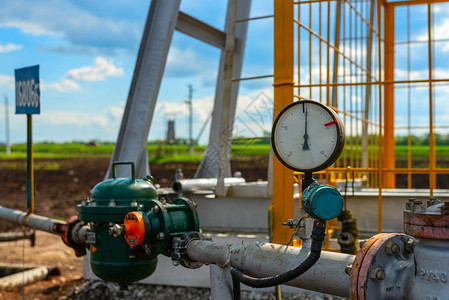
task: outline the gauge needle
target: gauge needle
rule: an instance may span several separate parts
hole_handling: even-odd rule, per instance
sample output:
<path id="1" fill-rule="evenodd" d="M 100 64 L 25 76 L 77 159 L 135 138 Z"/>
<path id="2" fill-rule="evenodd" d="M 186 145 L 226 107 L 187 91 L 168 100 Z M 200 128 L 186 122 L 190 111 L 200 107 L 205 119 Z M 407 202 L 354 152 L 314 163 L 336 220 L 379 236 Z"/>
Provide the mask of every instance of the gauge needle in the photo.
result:
<path id="1" fill-rule="evenodd" d="M 307 109 L 306 107 L 305 114 L 305 132 L 303 138 L 304 136 L 303 150 L 310 150 L 309 148 L 308 141 L 309 135 L 308 137 L 307 130 L 307 122 L 308 124 L 307 120 L 308 114 Z"/>

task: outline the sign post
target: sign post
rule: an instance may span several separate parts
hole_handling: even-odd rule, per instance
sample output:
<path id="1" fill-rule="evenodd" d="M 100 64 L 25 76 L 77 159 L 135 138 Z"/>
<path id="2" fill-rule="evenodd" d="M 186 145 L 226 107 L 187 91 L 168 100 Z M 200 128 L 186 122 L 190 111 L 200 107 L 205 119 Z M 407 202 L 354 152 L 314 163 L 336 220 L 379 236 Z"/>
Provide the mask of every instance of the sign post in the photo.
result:
<path id="1" fill-rule="evenodd" d="M 15 70 L 16 107 L 16 114 L 27 114 L 27 204 L 28 214 L 33 213 L 34 209 L 34 166 L 33 155 L 32 132 L 32 114 L 40 114 L 40 97 L 39 74 L 39 65 L 18 69 Z"/>

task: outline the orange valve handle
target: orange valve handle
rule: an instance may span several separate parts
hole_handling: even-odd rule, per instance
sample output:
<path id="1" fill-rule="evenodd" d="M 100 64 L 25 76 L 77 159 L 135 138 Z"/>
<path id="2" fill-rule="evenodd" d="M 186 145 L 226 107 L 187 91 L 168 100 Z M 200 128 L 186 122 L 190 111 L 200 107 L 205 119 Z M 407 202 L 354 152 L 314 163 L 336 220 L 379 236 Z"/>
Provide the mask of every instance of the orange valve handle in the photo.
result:
<path id="1" fill-rule="evenodd" d="M 128 245 L 135 247 L 141 245 L 144 239 L 145 235 L 145 226 L 144 221 L 142 215 L 138 212 L 130 212 L 125 216 L 124 225 L 126 229 L 125 234 L 125 239 Z"/>

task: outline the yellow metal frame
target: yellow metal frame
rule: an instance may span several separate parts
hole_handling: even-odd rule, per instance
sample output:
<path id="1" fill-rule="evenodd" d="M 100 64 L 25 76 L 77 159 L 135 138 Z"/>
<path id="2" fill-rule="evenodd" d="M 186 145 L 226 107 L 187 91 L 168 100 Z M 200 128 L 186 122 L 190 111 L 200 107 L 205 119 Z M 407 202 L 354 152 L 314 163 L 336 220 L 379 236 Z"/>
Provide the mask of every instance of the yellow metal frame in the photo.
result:
<path id="1" fill-rule="evenodd" d="M 433 78 L 433 65 L 432 48 L 435 41 L 432 37 L 432 4 L 449 2 L 449 0 L 378 1 L 374 0 L 357 1 L 345 0 L 309 0 L 305 1 L 275 0 L 274 8 L 274 119 L 280 110 L 294 100 L 311 99 L 323 102 L 332 107 L 341 117 L 346 127 L 347 143 L 343 153 L 334 166 L 320 173 L 319 177 L 329 182 L 338 179 L 343 179 L 349 168 L 356 178 L 366 176 L 371 187 L 377 187 L 379 192 L 378 203 L 378 231 L 382 232 L 382 192 L 384 188 L 394 188 L 396 174 L 407 174 L 409 188 L 411 188 L 412 174 L 429 174 L 430 196 L 435 191 L 437 174 L 449 174 L 449 168 L 438 168 L 436 164 L 435 129 L 448 127 L 444 125 L 436 126 L 433 113 L 434 109 L 433 87 L 437 84 L 449 85 L 449 79 Z M 394 35 L 395 21 L 395 9 L 400 6 L 411 6 L 414 5 L 427 5 L 428 79 L 412 80 L 409 75 L 407 80 L 395 80 L 395 59 L 394 55 L 397 45 L 410 45 L 419 41 L 410 41 L 410 24 L 407 29 L 407 42 L 397 42 Z M 410 89 L 424 83 L 429 91 L 429 167 L 416 169 L 412 167 L 411 142 L 411 129 L 417 127 L 411 125 L 410 118 L 407 126 L 395 126 L 394 93 L 396 88 L 407 88 L 410 94 Z M 292 231 L 282 226 L 282 222 L 294 216 L 292 196 L 293 173 L 273 158 L 273 199 L 271 208 L 273 242 L 286 243 Z M 395 130 L 408 129 L 407 168 L 397 168 L 395 164 Z M 296 180 L 302 174 L 294 173 Z"/>

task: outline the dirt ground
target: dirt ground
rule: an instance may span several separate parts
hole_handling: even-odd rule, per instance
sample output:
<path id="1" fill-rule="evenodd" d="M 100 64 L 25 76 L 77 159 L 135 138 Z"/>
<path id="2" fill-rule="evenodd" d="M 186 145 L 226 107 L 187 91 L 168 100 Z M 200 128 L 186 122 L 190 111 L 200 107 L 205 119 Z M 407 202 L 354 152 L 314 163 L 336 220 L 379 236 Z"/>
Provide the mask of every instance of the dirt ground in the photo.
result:
<path id="1" fill-rule="evenodd" d="M 98 183 L 102 181 L 109 162 L 108 158 L 75 158 L 71 159 L 35 159 L 35 213 L 44 216 L 65 219 L 77 213 L 77 204 L 90 195 L 91 189 Z M 0 292 L 0 299 L 57 299 L 69 293 L 73 286 L 82 283 L 82 258 L 76 258 L 72 250 L 63 244 L 59 236 L 43 232 L 36 232 L 36 245 L 32 248 L 28 240 L 0 243 L 0 263 L 11 263 L 54 266 L 59 268 L 61 274 L 28 286 L 22 289 Z M 0 160 L 0 205 L 10 208 L 26 211 L 26 160 Z M 174 179 L 175 170 L 181 167 L 186 178 L 192 177 L 197 167 L 198 163 L 170 163 L 161 165 L 155 164 L 151 165 L 151 173 L 155 178 L 155 182 L 166 188 Z M 266 180 L 267 159 L 259 159 L 255 161 L 232 161 L 232 170 L 241 171 L 247 181 Z M 23 231 L 19 226 L 0 220 L 0 232 L 11 231 Z"/>

